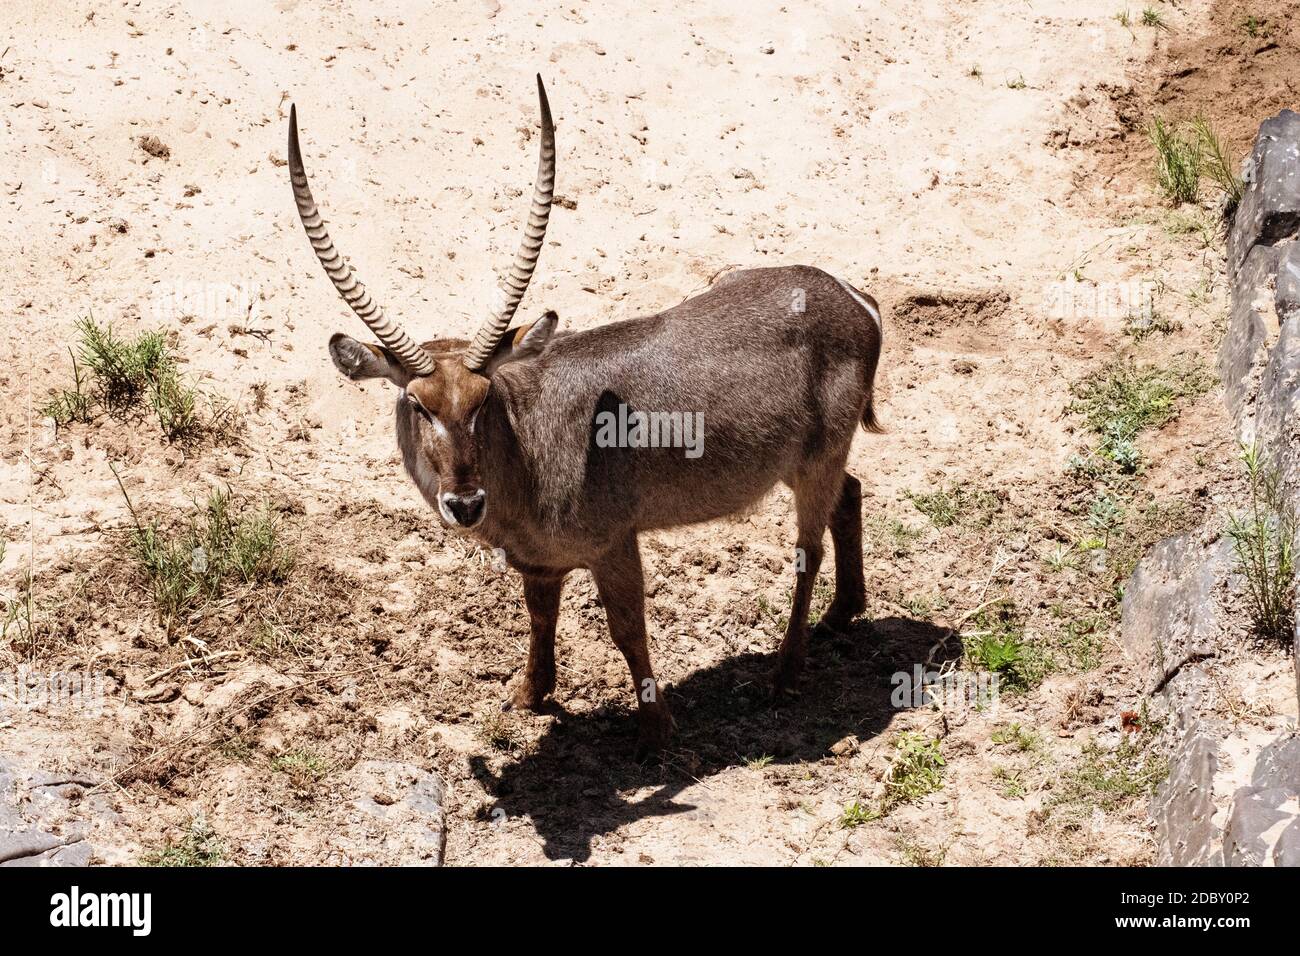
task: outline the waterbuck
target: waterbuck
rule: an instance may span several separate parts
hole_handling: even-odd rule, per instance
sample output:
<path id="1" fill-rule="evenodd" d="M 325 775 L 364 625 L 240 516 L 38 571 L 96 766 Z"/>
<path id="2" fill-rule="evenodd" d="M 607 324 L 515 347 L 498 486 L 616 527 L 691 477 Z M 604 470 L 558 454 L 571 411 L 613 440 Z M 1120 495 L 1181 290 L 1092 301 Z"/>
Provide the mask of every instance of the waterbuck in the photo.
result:
<path id="1" fill-rule="evenodd" d="M 383 313 L 334 246 L 310 192 L 298 142 L 296 111 L 291 107 L 288 154 L 294 198 L 311 244 L 338 292 L 381 342 L 373 346 L 336 333 L 328 344 L 335 366 L 350 379 L 386 378 L 398 388 L 394 422 L 404 466 L 424 497 L 448 525 L 470 533 L 520 572 L 532 630 L 527 665 L 503 707 L 538 709 L 556 685 L 554 645 L 562 585 L 570 571 L 586 567 L 594 579 L 613 639 L 631 669 L 639 710 L 638 757 L 658 751 L 669 737 L 673 721 L 652 672 L 646 641 L 643 574 L 638 542 L 640 532 L 714 520 L 753 505 L 779 481 L 793 489 L 798 523 L 795 593 L 775 677 L 776 693 L 794 692 L 807 650 L 809 605 L 828 523 L 835 548 L 835 595 L 822 623 L 841 630 L 865 609 L 860 483 L 843 469 L 857 425 L 877 431 L 871 396 L 881 343 L 880 312 L 874 299 L 822 271 L 804 265 L 729 273 L 706 291 L 664 312 L 572 333 L 557 332 L 555 312 L 515 328 L 509 325 L 537 264 L 552 202 L 556 164 L 553 122 L 540 76 L 540 165 L 522 243 L 493 307 L 473 340 L 438 339 L 418 345 Z M 704 428 L 686 449 L 675 438 L 687 420 Z M 646 423 L 669 424 L 667 441 L 645 441 Z M 615 420 L 637 429 L 637 440 L 608 425 Z"/>

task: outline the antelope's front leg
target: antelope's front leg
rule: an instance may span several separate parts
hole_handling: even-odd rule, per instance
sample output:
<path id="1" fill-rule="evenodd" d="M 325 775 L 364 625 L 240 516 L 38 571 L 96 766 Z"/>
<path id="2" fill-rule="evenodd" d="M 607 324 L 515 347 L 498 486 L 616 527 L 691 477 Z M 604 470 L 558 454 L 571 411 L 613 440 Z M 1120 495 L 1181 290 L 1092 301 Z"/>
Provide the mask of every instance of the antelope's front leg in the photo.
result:
<path id="1" fill-rule="evenodd" d="M 523 581 L 525 602 L 529 613 L 531 633 L 528 659 L 523 676 L 503 706 L 503 710 L 518 708 L 535 711 L 540 709 L 547 695 L 553 692 L 556 680 L 555 665 L 555 634 L 564 579 L 564 575 L 544 575 L 524 574 Z"/>
<path id="2" fill-rule="evenodd" d="M 648 650 L 644 614 L 644 581 L 637 540 L 634 532 L 591 567 L 591 571 L 605 611 L 612 639 L 624 656 L 630 668 L 638 705 L 639 733 L 636 760 L 642 760 L 659 752 L 671 737 L 672 717 L 652 672 Z"/>

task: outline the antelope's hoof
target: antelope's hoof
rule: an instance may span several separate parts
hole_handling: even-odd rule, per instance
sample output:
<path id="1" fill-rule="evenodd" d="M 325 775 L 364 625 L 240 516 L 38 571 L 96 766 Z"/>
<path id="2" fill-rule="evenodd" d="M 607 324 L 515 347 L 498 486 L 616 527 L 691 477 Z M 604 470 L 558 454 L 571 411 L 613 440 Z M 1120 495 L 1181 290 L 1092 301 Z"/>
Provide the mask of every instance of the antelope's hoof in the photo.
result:
<path id="1" fill-rule="evenodd" d="M 671 738 L 673 722 L 669 716 L 666 720 L 641 725 L 634 757 L 635 761 L 640 764 L 657 763 L 659 758 Z"/>
<path id="2" fill-rule="evenodd" d="M 779 666 L 773 678 L 772 694 L 771 699 L 774 704 L 778 704 L 796 699 L 801 695 L 798 687 L 799 673 L 795 669 Z"/>
<path id="3" fill-rule="evenodd" d="M 862 614 L 865 609 L 861 608 L 854 609 L 852 606 L 838 607 L 833 602 L 831 606 L 818 622 L 819 627 L 834 633 L 843 634 L 850 632 L 854 621 Z"/>
<path id="4" fill-rule="evenodd" d="M 519 686 L 502 702 L 501 707 L 502 712 L 509 712 L 517 709 L 537 713 L 543 709 L 547 694 L 538 692 L 526 683 Z"/>

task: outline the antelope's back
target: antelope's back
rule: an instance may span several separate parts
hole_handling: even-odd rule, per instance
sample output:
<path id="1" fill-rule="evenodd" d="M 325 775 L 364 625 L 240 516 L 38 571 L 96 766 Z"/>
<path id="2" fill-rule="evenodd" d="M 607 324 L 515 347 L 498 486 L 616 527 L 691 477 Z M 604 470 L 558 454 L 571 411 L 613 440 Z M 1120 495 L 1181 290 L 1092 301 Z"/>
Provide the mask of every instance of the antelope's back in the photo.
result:
<path id="1" fill-rule="evenodd" d="M 618 322 L 558 338 L 529 372 L 531 397 L 518 419 L 519 438 L 532 448 L 547 498 L 569 511 L 601 508 L 602 522 L 619 513 L 642 529 L 714 519 L 752 504 L 778 482 L 839 449 L 847 449 L 867 403 L 880 346 L 880 331 L 875 318 L 846 285 L 821 270 L 801 266 L 739 271 L 723 277 L 708 290 L 658 315 Z M 698 425 L 695 445 L 640 446 L 630 424 L 638 412 L 656 422 Z"/>

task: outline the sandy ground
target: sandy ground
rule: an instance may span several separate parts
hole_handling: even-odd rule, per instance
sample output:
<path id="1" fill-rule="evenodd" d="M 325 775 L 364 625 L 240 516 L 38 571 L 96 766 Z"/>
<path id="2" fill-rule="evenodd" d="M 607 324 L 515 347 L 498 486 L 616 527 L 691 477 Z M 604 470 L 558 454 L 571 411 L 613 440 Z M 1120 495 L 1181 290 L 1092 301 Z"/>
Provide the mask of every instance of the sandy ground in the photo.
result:
<path id="1" fill-rule="evenodd" d="M 546 15 L 509 3 L 161 3 L 145 0 L 89 11 L 81 4 L 11 2 L 0 42 L 0 194 L 12 265 L 0 277 L 4 324 L 2 501 L 7 588 L 29 567 L 50 595 L 67 595 L 69 577 L 103 582 L 111 596 L 88 602 L 32 659 L 111 668 L 122 694 L 103 721 L 39 714 L 0 724 L 0 748 L 21 762 L 115 775 L 99 857 L 120 863 L 176 837 L 201 813 L 238 863 L 407 858 L 339 828 L 349 770 L 363 759 L 402 759 L 448 779 L 449 863 L 1144 862 L 1151 838 L 1138 802 L 1063 840 L 1046 808 L 1058 779 L 1095 734 L 1114 736 L 1140 698 L 1104 625 L 1099 662 L 1058 672 L 993 715 L 892 710 L 888 675 L 922 661 L 966 612 L 999 593 L 1013 594 L 1033 636 L 1051 631 L 1050 610 L 1087 588 L 1044 572 L 1042 553 L 1083 533 L 1066 461 L 1086 443 L 1069 386 L 1118 353 L 1213 356 L 1224 308 L 1218 247 L 1168 233 L 1115 103 L 1208 19 L 1208 2 L 1163 6 L 1166 29 L 1121 26 L 1111 8 L 1067 2 L 828 2 L 813 12 L 775 3 L 662 6 L 575 2 Z M 747 689 L 763 680 L 780 628 L 756 607 L 783 608 L 794 521 L 783 489 L 751 516 L 646 542 L 654 653 L 683 731 L 662 768 L 631 766 L 631 695 L 584 574 L 566 591 L 557 714 L 489 723 L 528 637 L 517 584 L 443 530 L 399 469 L 385 386 L 344 382 L 327 359 L 328 335 L 362 331 L 318 269 L 296 219 L 283 161 L 289 103 L 297 103 L 308 170 L 336 241 L 384 305 L 418 335 L 469 334 L 513 250 L 535 162 L 534 72 L 545 75 L 558 124 L 560 201 L 523 315 L 553 307 L 576 330 L 674 305 L 726 267 L 808 262 L 845 277 L 881 300 L 887 316 L 879 392 L 886 435 L 859 437 L 849 465 L 867 489 L 866 517 L 921 529 L 908 553 L 868 553 L 875 627 L 823 647 L 802 700 L 787 712 L 767 709 Z M 119 535 L 130 519 L 110 461 L 141 511 L 183 510 L 215 483 L 283 503 L 299 549 L 306 650 L 278 657 L 239 644 L 239 609 L 205 639 L 238 653 L 185 679 L 178 698 L 143 702 L 144 677 L 185 658 L 132 586 Z M 74 320 L 91 314 L 124 330 L 170 329 L 191 376 L 244 410 L 240 439 L 183 450 L 136 422 L 55 428 L 34 410 L 69 377 Z M 1212 394 L 1146 441 L 1142 494 L 1212 507 L 1230 474 L 1231 442 Z M 945 788 L 865 826 L 841 827 L 844 806 L 877 792 L 898 733 L 911 728 L 943 740 Z M 1122 309 L 1054 310 L 1061 283 L 1075 277 L 1111 289 L 1150 282 L 1181 329 L 1138 346 L 1125 337 Z M 986 529 L 933 529 L 903 495 L 959 485 L 994 494 L 998 517 Z M 1045 753 L 1013 769 L 1028 785 L 1009 797 L 994 729 L 1014 721 L 1040 729 Z M 331 771 L 306 795 L 289 791 L 271 761 L 303 746 L 325 754 Z M 250 689 L 309 682 L 251 717 L 232 709 Z M 218 745 L 233 733 L 251 744 L 236 754 Z M 157 137 L 170 155 L 142 150 L 141 136 Z"/>

